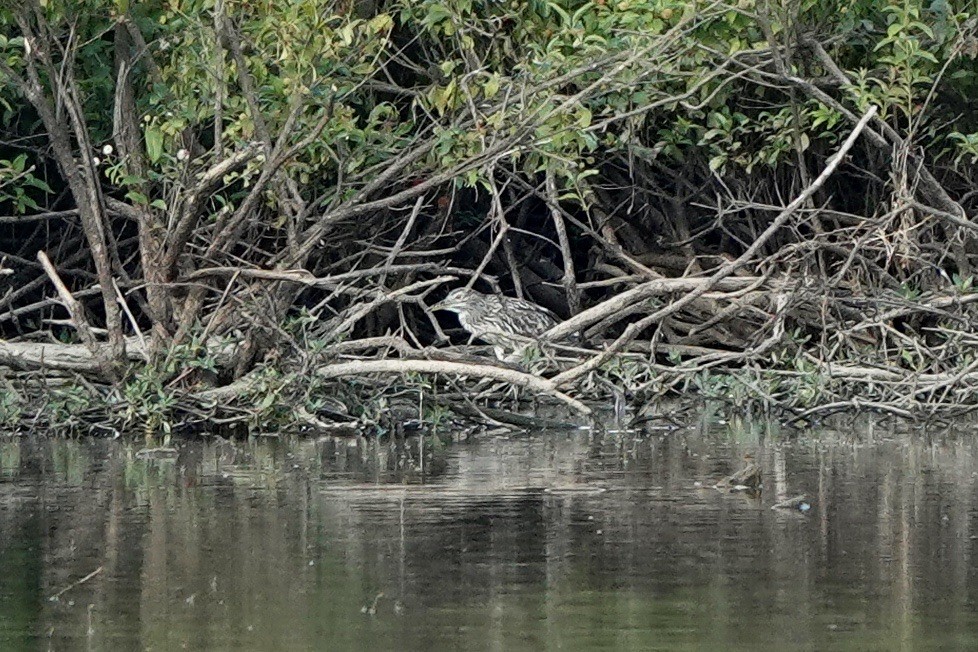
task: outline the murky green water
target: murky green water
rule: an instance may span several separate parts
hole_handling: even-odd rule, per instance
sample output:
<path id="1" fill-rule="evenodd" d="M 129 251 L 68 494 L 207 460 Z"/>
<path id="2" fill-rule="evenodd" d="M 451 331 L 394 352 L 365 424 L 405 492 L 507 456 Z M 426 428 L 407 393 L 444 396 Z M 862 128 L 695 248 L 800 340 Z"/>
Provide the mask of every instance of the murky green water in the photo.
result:
<path id="1" fill-rule="evenodd" d="M 399 445 L 362 440 L 213 441 L 184 443 L 176 460 L 142 460 L 131 443 L 23 438 L 0 443 L 0 649 L 113 650 L 332 650 L 859 649 L 978 649 L 978 517 L 978 445 L 972 434 L 900 434 L 880 424 L 789 438 L 769 424 L 721 423 L 705 415 L 681 430 L 637 434 L 553 433 L 502 438 L 478 437 L 437 449 L 413 439 Z M 764 470 L 765 490 L 759 499 L 702 488 L 739 467 L 743 453 L 753 453 Z M 815 506 L 806 514 L 769 509 L 777 499 L 806 492 Z"/>

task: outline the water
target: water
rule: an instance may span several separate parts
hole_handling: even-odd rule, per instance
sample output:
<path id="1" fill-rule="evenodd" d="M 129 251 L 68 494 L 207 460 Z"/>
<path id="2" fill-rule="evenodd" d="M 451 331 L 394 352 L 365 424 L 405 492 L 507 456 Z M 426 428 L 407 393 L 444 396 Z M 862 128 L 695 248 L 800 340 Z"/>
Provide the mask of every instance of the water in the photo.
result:
<path id="1" fill-rule="evenodd" d="M 441 447 L 415 439 L 391 445 L 360 439 L 202 441 L 183 443 L 176 459 L 142 459 L 137 444 L 95 440 L 7 439 L 0 442 L 0 649 L 191 650 L 585 650 L 978 649 L 978 521 L 975 510 L 978 446 L 970 432 L 900 433 L 893 424 L 866 423 L 809 433 L 790 432 L 762 422 L 724 422 L 706 412 L 678 430 L 625 433 L 561 432 L 499 438 L 482 436 Z M 709 488 L 718 479 L 742 466 L 743 453 L 752 453 L 765 472 L 761 498 Z M 808 514 L 770 509 L 779 498 L 805 492 L 814 506 Z"/>

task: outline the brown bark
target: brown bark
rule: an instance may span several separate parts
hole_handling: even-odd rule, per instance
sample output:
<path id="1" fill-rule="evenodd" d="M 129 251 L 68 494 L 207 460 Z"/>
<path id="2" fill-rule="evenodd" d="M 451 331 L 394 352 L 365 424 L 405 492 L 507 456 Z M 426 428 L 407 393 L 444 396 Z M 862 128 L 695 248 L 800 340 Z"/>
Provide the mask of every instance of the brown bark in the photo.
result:
<path id="1" fill-rule="evenodd" d="M 47 132 L 55 158 L 76 202 L 84 231 L 98 276 L 111 354 L 114 364 L 121 365 L 125 358 L 125 344 L 121 324 L 121 312 L 116 302 L 106 234 L 107 222 L 96 170 L 90 153 L 92 150 L 71 65 L 60 66 L 63 73 L 59 75 L 49 47 L 55 41 L 46 35 L 41 8 L 33 2 L 17 13 L 16 18 L 25 38 L 37 46 L 32 54 L 25 56 L 27 79 L 22 78 L 7 67 L 5 71 L 37 110 Z M 45 68 L 47 78 L 55 86 L 46 89 L 38 69 L 39 64 Z M 68 126 L 56 112 L 54 99 L 67 115 Z M 79 145 L 80 156 L 75 156 L 71 141 L 73 135 Z M 32 17 L 37 17 L 37 33 L 32 25 Z"/>

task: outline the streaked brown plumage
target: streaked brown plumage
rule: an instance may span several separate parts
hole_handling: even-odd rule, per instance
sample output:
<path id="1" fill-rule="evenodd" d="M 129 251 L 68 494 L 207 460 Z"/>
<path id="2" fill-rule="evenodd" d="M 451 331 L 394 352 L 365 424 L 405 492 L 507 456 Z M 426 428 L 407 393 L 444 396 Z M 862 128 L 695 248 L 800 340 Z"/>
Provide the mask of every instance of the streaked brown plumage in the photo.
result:
<path id="1" fill-rule="evenodd" d="M 558 323 L 556 318 L 549 310 L 527 300 L 497 295 L 488 295 L 466 288 L 459 288 L 453 290 L 431 309 L 455 312 L 462 327 L 475 337 L 492 345 L 498 358 L 503 359 L 506 352 L 512 352 L 526 344 L 525 338 L 533 338 L 550 329 Z"/>

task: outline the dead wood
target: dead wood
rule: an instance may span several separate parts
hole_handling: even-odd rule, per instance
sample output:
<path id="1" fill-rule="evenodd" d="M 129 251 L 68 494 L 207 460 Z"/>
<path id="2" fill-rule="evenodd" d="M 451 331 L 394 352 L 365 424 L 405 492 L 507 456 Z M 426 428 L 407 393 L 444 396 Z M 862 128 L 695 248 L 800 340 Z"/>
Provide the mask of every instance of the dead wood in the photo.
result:
<path id="1" fill-rule="evenodd" d="M 44 252 L 39 250 L 37 256 L 50 280 L 54 284 L 63 304 L 69 313 L 75 328 L 91 355 L 107 378 L 117 382 L 119 377 L 111 359 L 106 356 L 101 344 L 97 341 L 85 315 L 83 306 L 75 299 L 59 277 L 54 267 Z"/>
<path id="2" fill-rule="evenodd" d="M 697 29 L 730 9 L 719 2 L 685 14 L 639 46 L 525 82 L 515 75 L 491 93 L 481 87 L 492 59 L 438 51 L 465 69 L 448 92 L 438 60 L 431 71 L 426 44 L 378 53 L 377 75 L 354 84 L 319 83 L 320 69 L 270 104 L 262 81 L 275 72 L 253 54 L 252 36 L 221 0 L 199 29 L 209 87 L 181 135 L 167 132 L 165 151 L 148 152 L 144 86 L 175 100 L 159 43 L 146 41 L 135 15 L 120 14 L 101 35 L 112 58 L 109 126 L 92 126 L 78 59 L 83 46 L 70 19 L 51 32 L 43 4 L 30 0 L 17 5 L 14 27 L 25 39 L 23 66 L 0 60 L 0 73 L 20 92 L 44 131 L 44 143 L 31 145 L 64 190 L 33 214 L 0 216 L 11 235 L 0 254 L 0 328 L 0 363 L 20 369 L 77 371 L 117 389 L 138 387 L 192 419 L 261 420 L 267 397 L 300 424 L 321 429 L 356 421 L 324 404 L 337 397 L 379 406 L 405 384 L 479 419 L 538 427 L 534 419 L 484 406 L 515 387 L 553 398 L 587 415 L 582 396 L 638 403 L 657 393 L 698 390 L 711 397 L 748 395 L 809 418 L 853 405 L 907 417 L 978 403 L 978 363 L 974 362 L 978 300 L 970 276 L 978 267 L 973 170 L 943 151 L 926 156 L 924 117 L 908 115 L 906 130 L 886 106 L 879 113 L 814 33 L 790 44 L 761 19 L 767 41 L 729 55 L 695 38 Z M 519 354 L 497 365 L 449 315 L 428 309 L 450 288 L 462 284 L 535 301 L 567 319 L 539 337 L 514 337 Z M 673 65 L 694 51 L 712 64 L 695 76 Z M 362 134 L 356 130 L 373 108 L 392 117 Z M 841 126 L 815 128 L 816 107 Z M 115 148 L 111 170 L 92 155 Z M 223 129 L 243 115 L 247 135 Z M 81 344 L 36 344 L 75 335 Z M 111 145 L 92 143 L 93 134 L 110 132 Z M 757 100 L 757 107 L 729 99 L 741 93 Z M 626 99 L 613 110 L 604 101 L 615 93 Z M 944 66 L 922 108 L 936 95 Z"/>
<path id="3" fill-rule="evenodd" d="M 100 376 L 104 375 L 104 360 L 99 360 L 87 345 L 76 344 L 22 342 L 12 342 L 0 340 L 0 365 L 22 370 L 60 370 L 81 372 Z M 143 361 L 142 356 L 135 352 L 138 348 L 138 344 L 135 340 L 130 343 L 129 361 Z"/>

